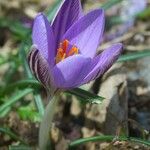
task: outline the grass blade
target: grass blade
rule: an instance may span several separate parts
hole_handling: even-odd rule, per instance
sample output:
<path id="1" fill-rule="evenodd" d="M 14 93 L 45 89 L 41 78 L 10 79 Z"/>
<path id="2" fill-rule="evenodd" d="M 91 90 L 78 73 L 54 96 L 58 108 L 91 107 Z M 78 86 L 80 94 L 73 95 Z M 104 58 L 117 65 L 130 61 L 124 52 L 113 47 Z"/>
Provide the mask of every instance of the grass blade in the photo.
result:
<path id="1" fill-rule="evenodd" d="M 15 75 L 15 73 L 16 73 L 19 66 L 14 62 L 13 61 L 9 63 L 9 67 L 5 74 L 4 75 L 3 81 L 4 80 L 6 85 L 9 85 L 7 84 L 11 83 L 13 75 Z"/>
<path id="2" fill-rule="evenodd" d="M 36 105 L 38 110 L 41 117 L 44 116 L 44 107 L 42 102 L 41 97 L 39 94 L 35 92 L 34 96 Z"/>
<path id="3" fill-rule="evenodd" d="M 102 102 L 105 98 L 103 97 L 101 97 L 95 94 L 89 92 L 80 88 L 74 88 L 76 89 L 68 90 L 67 92 L 74 95 L 78 97 L 83 101 L 81 102 L 86 102 L 94 104 L 101 104 Z"/>
<path id="4" fill-rule="evenodd" d="M 110 8 L 118 3 L 119 3 L 123 0 L 109 0 L 103 4 L 102 7 L 105 11 L 106 10 Z"/>
<path id="5" fill-rule="evenodd" d="M 98 136 L 86 138 L 79 139 L 74 141 L 69 144 L 69 147 L 70 149 L 79 145 L 84 144 L 88 142 L 111 142 L 117 137 L 115 136 L 108 135 L 104 136 L 106 135 L 102 136 Z M 140 139 L 132 137 L 118 137 L 117 140 L 120 141 L 126 141 L 143 144 L 149 146 L 150 146 L 150 141 L 147 141 Z"/>
<path id="6" fill-rule="evenodd" d="M 21 43 L 19 50 L 19 55 L 23 65 L 24 69 L 25 72 L 27 77 L 30 78 L 32 78 L 32 74 L 29 68 L 29 66 L 27 62 L 27 56 L 26 51 L 30 51 L 29 50 L 31 46 L 31 41 L 29 40 L 30 41 L 25 41 Z M 29 36 L 30 38 L 30 35 Z"/>
<path id="7" fill-rule="evenodd" d="M 6 94 L 8 94 L 13 91 L 13 90 L 18 88 L 19 89 L 23 89 L 29 87 L 31 87 L 35 89 L 40 89 L 41 88 L 41 84 L 36 80 L 32 79 L 25 79 L 27 80 L 22 80 L 11 84 L 1 89 L 0 94 L 0 96 L 2 96 Z"/>
<path id="8" fill-rule="evenodd" d="M 2 111 L 6 111 L 4 110 L 12 106 L 13 105 L 23 97 L 32 92 L 33 92 L 33 89 L 24 89 L 26 90 L 22 90 L 18 91 L 9 99 L 2 105 L 0 107 L 0 114 L 1 114 L 4 112 Z"/>
<path id="9" fill-rule="evenodd" d="M 95 94 L 89 92 L 85 90 L 78 88 L 77 88 L 70 90 L 66 91 L 67 93 L 72 94 L 78 97 L 83 101 L 81 102 L 86 102 L 100 104 L 105 98 L 99 96 Z M 12 84 L 1 90 L 0 95 L 1 96 L 11 91 L 13 90 L 11 89 L 20 88 L 18 89 L 22 88 L 33 87 L 31 88 L 37 89 L 41 88 L 41 84 L 36 80 L 32 79 L 26 79 L 28 80 L 23 80 Z M 39 108 L 43 106 L 41 104 L 39 101 L 37 101 L 39 107 L 38 109 L 42 110 L 41 111 L 41 115 L 43 112 L 43 108 Z M 39 97 L 37 96 L 36 96 L 38 100 Z"/>
<path id="10" fill-rule="evenodd" d="M 117 62 L 121 62 L 134 60 L 149 56 L 150 56 L 150 50 L 143 50 L 145 51 L 130 53 L 132 54 L 127 54 L 123 55 L 119 58 Z"/>
<path id="11" fill-rule="evenodd" d="M 22 23 L 16 20 L 14 21 L 15 20 L 11 20 L 7 18 L 2 18 L 1 16 L 0 21 L 0 27 L 3 27 L 4 29 L 4 27 L 9 29 L 13 34 L 17 36 L 19 40 L 21 40 L 25 39 L 27 35 L 30 31 L 30 29 L 25 27 Z"/>
<path id="12" fill-rule="evenodd" d="M 1 112 L 0 117 L 1 118 L 5 117 L 11 110 L 11 108 L 9 107 L 7 108 Z"/>
<path id="13" fill-rule="evenodd" d="M 18 82 L 11 84 L 4 88 L 0 91 L 0 97 L 4 96 L 5 94 L 9 94 L 11 92 L 15 89 L 23 89 L 29 87 L 31 87 L 35 89 L 39 89 L 41 88 L 41 84 L 36 80 L 32 79 L 28 79 L 26 80 L 18 81 Z M 41 97 L 37 92 L 37 91 L 34 90 L 34 97 L 36 105 L 40 115 L 43 116 L 44 114 L 44 107 L 42 102 Z"/>
<path id="14" fill-rule="evenodd" d="M 5 56 L 0 55 L 0 65 L 2 65 L 8 62 L 8 58 L 3 57 Z"/>
<path id="15" fill-rule="evenodd" d="M 55 16 L 56 13 L 62 2 L 62 0 L 55 0 L 57 1 L 53 4 L 55 5 L 53 5 L 46 11 L 46 15 L 49 21 L 52 21 L 54 16 Z"/>
<path id="16" fill-rule="evenodd" d="M 17 141 L 19 141 L 24 144 L 27 144 L 15 134 L 8 128 L 6 128 L 0 127 L 0 131 L 1 133 L 9 135 L 11 138 Z"/>
<path id="17" fill-rule="evenodd" d="M 22 145 L 17 145 L 15 146 L 14 144 L 13 146 L 9 146 L 9 150 L 32 150 L 32 148 Z"/>

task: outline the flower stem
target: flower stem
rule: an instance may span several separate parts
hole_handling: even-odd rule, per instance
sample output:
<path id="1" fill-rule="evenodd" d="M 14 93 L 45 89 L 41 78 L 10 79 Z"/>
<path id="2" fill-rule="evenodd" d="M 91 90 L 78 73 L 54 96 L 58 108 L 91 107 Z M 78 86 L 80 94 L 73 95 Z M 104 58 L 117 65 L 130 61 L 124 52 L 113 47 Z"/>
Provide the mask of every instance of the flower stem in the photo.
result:
<path id="1" fill-rule="evenodd" d="M 52 98 L 48 99 L 50 100 L 47 106 L 46 107 L 44 115 L 40 126 L 39 135 L 39 146 L 40 150 L 51 150 L 50 135 L 50 130 L 52 126 L 52 123 L 54 114 L 55 108 L 57 104 L 57 102 L 59 98 L 59 94 L 54 95 Z"/>

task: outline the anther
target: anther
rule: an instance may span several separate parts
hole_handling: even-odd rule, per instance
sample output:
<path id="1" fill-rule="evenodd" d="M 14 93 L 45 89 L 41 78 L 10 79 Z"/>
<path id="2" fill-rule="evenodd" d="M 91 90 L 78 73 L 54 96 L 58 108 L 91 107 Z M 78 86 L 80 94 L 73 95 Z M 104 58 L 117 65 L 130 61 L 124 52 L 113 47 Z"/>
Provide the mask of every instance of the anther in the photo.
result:
<path id="1" fill-rule="evenodd" d="M 64 40 L 64 41 L 60 43 L 59 48 L 57 50 L 56 59 L 55 57 L 56 64 L 68 57 L 73 55 L 78 54 L 78 48 L 75 46 L 73 46 L 68 52 L 69 41 L 68 40 Z"/>
<path id="2" fill-rule="evenodd" d="M 75 54 L 78 54 L 78 48 L 74 46 L 70 49 L 70 50 L 68 54 L 68 56 L 71 56 Z"/>

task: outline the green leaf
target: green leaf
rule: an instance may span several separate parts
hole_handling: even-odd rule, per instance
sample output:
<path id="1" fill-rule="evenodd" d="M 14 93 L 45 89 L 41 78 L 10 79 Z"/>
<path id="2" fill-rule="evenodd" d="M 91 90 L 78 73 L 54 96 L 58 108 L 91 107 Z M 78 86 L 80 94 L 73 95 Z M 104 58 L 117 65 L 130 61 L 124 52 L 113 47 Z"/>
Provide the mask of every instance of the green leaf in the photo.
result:
<path id="1" fill-rule="evenodd" d="M 89 92 L 85 90 L 78 88 L 74 88 L 76 89 L 66 91 L 67 93 L 72 94 L 78 97 L 83 101 L 81 102 L 86 102 L 91 103 L 100 104 L 105 98 L 99 96 L 95 94 Z M 22 88 L 33 87 L 31 88 L 37 89 L 41 88 L 41 87 L 40 83 L 36 80 L 32 79 L 26 79 L 28 80 L 23 80 L 12 84 L 1 90 L 3 91 L 0 92 L 0 96 L 5 94 L 11 91 L 13 90 L 11 89 L 20 88 L 18 89 Z M 36 102 L 39 103 L 38 106 L 41 107 L 41 106 L 40 102 Z"/>
<path id="2" fill-rule="evenodd" d="M 40 89 L 41 88 L 41 84 L 36 80 L 32 79 L 26 79 L 28 80 L 23 80 L 10 84 L 3 88 L 1 88 L 0 92 L 0 96 L 5 96 L 3 95 L 8 94 L 14 91 L 14 89 L 23 89 L 29 87 L 36 89 Z"/>
<path id="3" fill-rule="evenodd" d="M 22 23 L 16 20 L 11 20 L 5 17 L 5 18 L 0 17 L 0 27 L 4 27 L 7 28 L 18 37 L 19 40 L 25 39 L 27 35 L 30 31 L 30 29 L 25 27 Z"/>
<path id="4" fill-rule="evenodd" d="M 11 107 L 18 101 L 23 97 L 32 92 L 33 92 L 33 89 L 29 89 L 28 87 L 28 89 L 17 91 L 10 99 L 6 100 L 6 102 L 2 105 L 0 107 L 0 114 L 4 113 L 2 112 L 5 111 L 5 109 L 9 109 L 7 108 Z"/>
<path id="5" fill-rule="evenodd" d="M 11 107 L 7 107 L 6 109 L 1 112 L 0 117 L 1 118 L 5 117 L 11 110 Z"/>
<path id="6" fill-rule="evenodd" d="M 103 4 L 102 7 L 105 11 L 106 10 L 119 3 L 124 0 L 109 0 Z"/>
<path id="7" fill-rule="evenodd" d="M 1 65 L 5 64 L 8 60 L 8 58 L 3 57 L 5 56 L 0 55 L 0 65 Z"/>
<path id="8" fill-rule="evenodd" d="M 0 127 L 0 132 L 4 134 L 8 135 L 13 139 L 17 141 L 19 141 L 24 144 L 27 144 L 21 139 L 19 138 L 21 137 L 19 137 L 8 128 L 6 128 Z"/>
<path id="9" fill-rule="evenodd" d="M 9 150 L 33 150 L 33 149 L 27 146 L 21 145 L 14 146 L 16 145 L 12 146 L 9 146 Z"/>
<path id="10" fill-rule="evenodd" d="M 13 83 L 1 89 L 0 93 L 0 97 L 1 97 L 7 94 L 7 95 L 14 91 L 14 89 L 21 89 L 30 88 L 39 89 L 41 88 L 41 84 L 36 80 L 32 79 L 28 79 L 26 80 L 22 80 L 15 83 Z M 44 114 L 44 106 L 42 102 L 40 94 L 38 94 L 38 93 L 35 89 L 34 92 L 34 96 L 36 105 L 39 112 L 42 117 Z"/>
<path id="11" fill-rule="evenodd" d="M 62 0 L 56 0 L 55 2 L 46 12 L 47 17 L 49 21 L 52 21 L 56 13 L 62 2 Z"/>
<path id="12" fill-rule="evenodd" d="M 96 104 L 101 104 L 102 102 L 105 98 L 97 95 L 89 92 L 80 88 L 74 88 L 76 89 L 69 90 L 66 92 L 72 94 L 80 98 L 81 100 L 81 102 L 89 103 Z"/>
<path id="13" fill-rule="evenodd" d="M 40 122 L 41 121 L 41 117 L 39 113 L 34 110 L 31 106 L 23 106 L 19 108 L 18 109 L 17 111 L 19 115 L 22 120 L 29 120 L 33 122 Z"/>
<path id="14" fill-rule="evenodd" d="M 20 46 L 19 49 L 19 55 L 23 65 L 24 69 L 25 72 L 27 77 L 30 78 L 32 78 L 32 74 L 29 68 L 29 66 L 27 60 L 27 52 L 30 50 L 31 46 L 31 41 L 30 36 L 32 35 L 28 34 L 28 38 L 30 38 L 26 41 L 23 41 Z"/>
<path id="15" fill-rule="evenodd" d="M 41 117 L 44 116 L 44 109 L 45 111 L 44 107 L 40 94 L 37 94 L 39 93 L 35 91 L 34 93 L 34 97 L 37 108 Z"/>
<path id="16" fill-rule="evenodd" d="M 18 66 L 14 61 L 13 61 L 9 63 L 9 67 L 7 71 L 6 71 L 4 75 L 4 79 L 2 80 L 4 80 L 6 85 L 10 84 L 12 82 L 12 78 L 15 73 L 17 72 Z"/>
<path id="17" fill-rule="evenodd" d="M 84 144 L 88 142 L 112 142 L 115 138 L 116 140 L 116 136 L 106 135 L 102 136 L 97 136 L 86 138 L 79 139 L 74 141 L 69 144 L 69 148 L 72 149 L 72 148 L 82 144 Z M 150 146 L 150 141 L 147 141 L 140 139 L 132 137 L 126 137 L 120 136 L 122 137 L 117 137 L 117 141 L 126 141 L 143 144 L 149 146 Z"/>
<path id="18" fill-rule="evenodd" d="M 130 54 L 125 54 L 120 57 L 119 58 L 117 62 L 121 62 L 134 60 L 139 59 L 141 58 L 150 56 L 150 50 L 143 50 L 145 51 L 135 52 L 134 52 Z"/>
<path id="19" fill-rule="evenodd" d="M 142 12 L 137 15 L 137 18 L 139 19 L 146 20 L 144 19 L 149 19 L 150 17 L 150 7 L 147 8 Z"/>

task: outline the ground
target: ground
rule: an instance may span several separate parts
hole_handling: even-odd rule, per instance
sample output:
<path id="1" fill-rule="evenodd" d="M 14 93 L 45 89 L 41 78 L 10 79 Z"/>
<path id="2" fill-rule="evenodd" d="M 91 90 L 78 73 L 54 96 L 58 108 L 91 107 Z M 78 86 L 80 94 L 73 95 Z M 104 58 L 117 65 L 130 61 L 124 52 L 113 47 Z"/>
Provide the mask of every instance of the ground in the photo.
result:
<path id="1" fill-rule="evenodd" d="M 79 101 L 77 97 L 67 94 L 63 94 L 58 104 L 51 133 L 53 147 L 57 150 L 63 150 L 67 149 L 67 144 L 71 141 L 79 138 L 88 137 L 105 134 L 106 135 L 110 134 L 115 135 L 126 135 L 130 137 L 135 137 L 150 140 L 149 130 L 150 132 L 150 76 L 150 61 L 149 57 L 144 57 L 139 59 L 116 63 L 104 76 L 84 86 L 83 88 L 106 98 L 101 104 L 84 104 Z M 48 1 L 32 0 L 20 0 L 4 1 L 0 0 L 0 5 L 0 54 L 0 87 L 2 88 L 9 85 L 14 82 L 24 79 L 25 75 L 22 62 L 15 57 L 19 57 L 18 53 L 18 49 L 22 40 L 15 35 L 15 30 L 9 26 L 5 26 L 4 20 L 21 21 L 26 27 L 30 28 L 33 17 L 34 18 L 38 11 L 43 11 L 53 4 L 55 0 Z M 13 105 L 6 115 L 1 115 L 0 122 L 0 127 L 7 127 L 21 139 L 33 149 L 37 149 L 39 122 L 39 117 L 36 112 L 32 94 L 28 94 L 27 96 Z M 114 38 L 108 36 L 104 36 L 103 42 L 99 48 L 98 53 L 106 47 L 110 46 L 113 43 L 120 42 L 124 44 L 124 50 L 123 54 L 138 52 L 145 50 L 149 51 L 150 39 L 150 25 L 149 18 L 145 17 L 137 17 L 132 26 L 121 35 Z M 128 141 L 118 141 L 117 139 L 111 142 L 92 142 L 81 145 L 76 148 L 78 150 L 120 150 L 146 150 L 150 149 L 148 146 Z M 3 150 L 8 149 L 8 146 L 13 145 L 19 145 L 19 140 L 13 136 L 9 136 L 4 132 L 0 132 L 0 149 Z M 107 2 L 103 0 L 85 0 L 83 4 L 85 12 L 87 12 L 91 9 L 100 7 L 100 2 Z M 41 88 L 39 91 L 45 105 L 47 104 L 45 88 Z M 4 97 L 0 97 L 0 103 L 1 107 L 5 101 L 11 97 L 11 95 L 6 93 Z M 31 112 L 29 111 L 35 112 L 31 119 L 30 114 L 23 116 L 22 112 Z M 109 35 L 116 26 L 114 25 L 111 29 L 105 31 L 105 35 Z M 9 60 L 8 63 L 1 65 L 1 58 Z M 105 15 L 109 16 L 111 12 L 107 11 Z M 24 106 L 32 106 L 28 109 L 22 107 Z M 150 1 L 148 1 L 148 6 L 150 5 Z M 33 107 L 33 111 L 29 109 Z M 0 113 L 2 109 L 0 106 Z"/>

